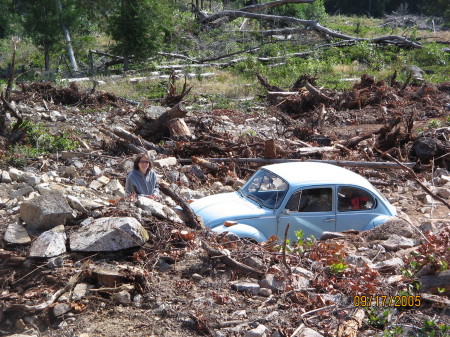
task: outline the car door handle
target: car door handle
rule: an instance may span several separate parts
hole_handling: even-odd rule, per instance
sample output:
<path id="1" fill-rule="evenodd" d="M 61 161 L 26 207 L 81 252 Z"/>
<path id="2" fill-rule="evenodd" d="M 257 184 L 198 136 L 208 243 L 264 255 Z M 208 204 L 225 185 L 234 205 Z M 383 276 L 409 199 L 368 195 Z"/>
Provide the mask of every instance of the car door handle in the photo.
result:
<path id="1" fill-rule="evenodd" d="M 334 222 L 335 220 L 335 218 L 328 218 L 323 220 L 325 222 Z"/>

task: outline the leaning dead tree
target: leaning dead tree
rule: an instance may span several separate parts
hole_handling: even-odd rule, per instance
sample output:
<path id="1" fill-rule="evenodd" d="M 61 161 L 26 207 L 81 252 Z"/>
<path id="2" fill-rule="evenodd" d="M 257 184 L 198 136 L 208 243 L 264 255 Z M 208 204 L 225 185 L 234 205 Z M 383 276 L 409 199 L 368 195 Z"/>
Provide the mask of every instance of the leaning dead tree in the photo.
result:
<path id="1" fill-rule="evenodd" d="M 216 28 L 226 22 L 239 18 L 247 18 L 262 21 L 281 23 L 285 23 L 299 26 L 303 26 L 314 30 L 327 38 L 333 38 L 342 40 L 360 42 L 364 41 L 379 44 L 389 44 L 417 48 L 422 48 L 421 45 L 404 37 L 393 35 L 374 38 L 362 38 L 340 33 L 330 29 L 321 25 L 315 20 L 305 20 L 292 17 L 255 13 L 255 12 L 291 3 L 310 3 L 315 2 L 310 0 L 280 0 L 258 5 L 245 7 L 237 11 L 221 11 L 208 15 L 203 12 L 201 14 L 197 13 L 197 18 L 201 25 L 205 27 L 209 26 Z"/>

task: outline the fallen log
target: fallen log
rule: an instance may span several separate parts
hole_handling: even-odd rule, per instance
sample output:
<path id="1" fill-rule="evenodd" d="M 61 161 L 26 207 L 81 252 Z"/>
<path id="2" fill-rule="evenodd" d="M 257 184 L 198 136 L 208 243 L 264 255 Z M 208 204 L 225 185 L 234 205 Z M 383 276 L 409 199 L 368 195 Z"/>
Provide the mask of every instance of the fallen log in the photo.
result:
<path id="1" fill-rule="evenodd" d="M 377 169 L 385 168 L 386 169 L 400 169 L 404 167 L 402 165 L 409 167 L 413 167 L 416 163 L 404 163 L 400 165 L 394 162 L 373 162 L 351 161 L 327 160 L 312 160 L 290 159 L 274 159 L 252 158 L 202 158 L 211 162 L 228 162 L 247 163 L 270 164 L 290 162 L 318 162 L 331 164 L 339 166 L 348 167 L 372 168 Z M 178 159 L 178 163 L 187 164 L 192 163 L 192 159 L 186 158 L 182 158 Z"/>
<path id="2" fill-rule="evenodd" d="M 325 27 L 321 25 L 315 20 L 305 20 L 292 17 L 275 15 L 261 14 L 253 13 L 245 10 L 245 8 L 237 11 L 223 11 L 203 16 L 200 20 L 200 24 L 205 25 L 210 25 L 215 21 L 222 18 L 228 18 L 223 22 L 227 22 L 239 18 L 249 18 L 263 21 L 287 23 L 295 25 L 301 25 L 313 29 L 322 35 L 333 38 L 337 38 L 342 40 L 364 42 L 362 41 L 380 44 L 387 44 L 400 45 L 406 47 L 419 48 L 423 48 L 421 45 L 411 40 L 409 40 L 401 36 L 387 36 L 372 38 L 361 38 L 341 33 Z"/>
<path id="3" fill-rule="evenodd" d="M 202 246 L 207 252 L 210 257 L 214 258 L 219 260 L 237 272 L 258 279 L 262 278 L 266 274 L 262 272 L 252 268 L 249 266 L 239 262 L 235 260 L 229 256 L 223 251 L 216 249 L 214 249 L 207 244 L 202 240 Z"/>
<path id="4" fill-rule="evenodd" d="M 128 141 L 137 146 L 146 147 L 144 148 L 154 150 L 160 153 L 167 153 L 167 151 L 161 147 L 154 144 L 153 143 L 146 140 L 127 131 L 120 127 L 115 127 L 112 131 L 114 134 Z"/>
<path id="5" fill-rule="evenodd" d="M 104 133 L 110 137 L 116 142 L 118 142 L 122 144 L 127 148 L 133 152 L 137 154 L 144 153 L 142 152 L 146 152 L 146 149 L 144 148 L 125 141 L 121 138 L 109 130 L 103 127 L 99 127 L 99 130 Z"/>
<path id="6" fill-rule="evenodd" d="M 161 192 L 170 197 L 178 204 L 181 206 L 188 220 L 187 224 L 190 228 L 199 229 L 205 229 L 205 226 L 201 217 L 195 214 L 191 207 L 178 195 L 174 192 L 164 183 L 160 183 L 159 185 Z"/>

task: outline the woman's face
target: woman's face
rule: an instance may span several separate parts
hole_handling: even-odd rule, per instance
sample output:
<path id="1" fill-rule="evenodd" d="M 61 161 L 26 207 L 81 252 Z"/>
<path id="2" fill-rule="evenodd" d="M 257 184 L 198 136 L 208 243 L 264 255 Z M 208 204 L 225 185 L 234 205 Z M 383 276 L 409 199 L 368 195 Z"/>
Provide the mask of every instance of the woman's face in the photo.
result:
<path id="1" fill-rule="evenodd" d="M 145 174 L 147 171 L 149 167 L 149 161 L 147 159 L 143 158 L 141 158 L 139 162 L 139 169 L 141 172 Z"/>

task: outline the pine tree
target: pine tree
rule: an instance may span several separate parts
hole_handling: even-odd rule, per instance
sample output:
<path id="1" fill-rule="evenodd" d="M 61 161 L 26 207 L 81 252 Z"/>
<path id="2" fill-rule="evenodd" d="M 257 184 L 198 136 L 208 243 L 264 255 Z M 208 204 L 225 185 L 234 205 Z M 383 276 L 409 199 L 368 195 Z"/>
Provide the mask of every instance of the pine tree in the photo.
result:
<path id="1" fill-rule="evenodd" d="M 129 70 L 129 62 L 132 57 L 135 60 L 143 60 L 155 54 L 161 46 L 167 36 L 171 33 L 172 27 L 172 20 L 170 4 L 155 0 L 120 0 L 120 3 L 115 12 L 109 20 L 108 32 L 116 42 L 113 51 L 124 57 L 124 70 Z"/>

